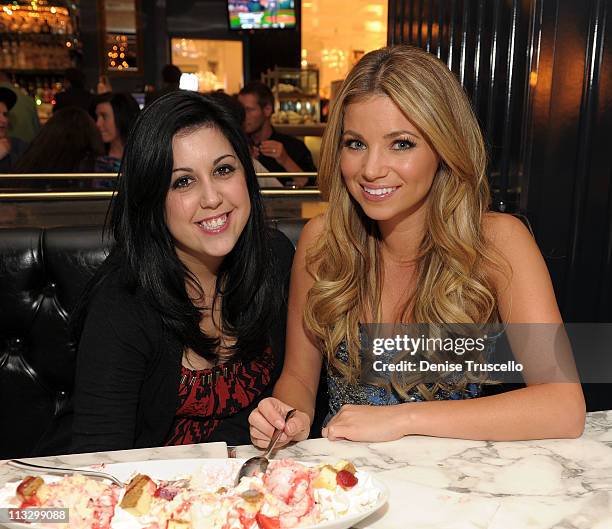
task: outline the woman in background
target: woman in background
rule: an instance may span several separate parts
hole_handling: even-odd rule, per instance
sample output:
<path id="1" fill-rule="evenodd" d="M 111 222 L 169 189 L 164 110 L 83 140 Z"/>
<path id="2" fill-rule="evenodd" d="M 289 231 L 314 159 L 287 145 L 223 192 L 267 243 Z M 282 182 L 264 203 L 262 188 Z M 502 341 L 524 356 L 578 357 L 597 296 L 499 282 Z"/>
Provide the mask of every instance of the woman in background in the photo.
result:
<path id="1" fill-rule="evenodd" d="M 361 323 L 474 324 L 544 324 L 558 328 L 562 323 L 548 271 L 532 235 L 516 217 L 490 212 L 484 141 L 464 91 L 452 73 L 438 58 L 417 48 L 398 46 L 365 54 L 349 74 L 336 97 L 322 143 L 319 186 L 329 203 L 327 213 L 308 222 L 302 233 L 292 269 L 285 366 L 271 398 L 262 401 L 250 417 L 252 442 L 265 447 L 275 427 L 285 428 L 280 443 L 304 439 L 309 435 L 322 360 L 326 362 L 330 409 L 322 434 L 328 438 L 371 442 L 388 441 L 412 434 L 482 440 L 506 440 L 578 437 L 584 429 L 585 405 L 580 383 L 539 379 L 540 361 L 555 361 L 556 345 L 536 351 L 515 347 L 514 354 L 524 366 L 525 388 L 480 398 L 480 385 L 470 383 L 465 375 L 448 382 L 443 377 L 435 384 L 418 383 L 386 370 L 377 384 L 361 381 Z M 283 416 L 290 407 L 300 410 L 285 424 Z"/>
<path id="2" fill-rule="evenodd" d="M 93 172 L 98 157 L 104 155 L 104 147 L 101 136 L 91 116 L 84 110 L 77 107 L 67 107 L 54 114 L 41 129 L 27 150 L 18 162 L 15 171 L 21 173 L 89 173 Z"/>
<path id="3" fill-rule="evenodd" d="M 138 104 L 130 93 L 105 93 L 98 96 L 95 103 L 95 113 L 96 125 L 101 135 L 106 148 L 106 154 L 97 160 L 96 172 L 107 172 L 118 173 L 128 136 L 138 117 L 140 110 Z"/>

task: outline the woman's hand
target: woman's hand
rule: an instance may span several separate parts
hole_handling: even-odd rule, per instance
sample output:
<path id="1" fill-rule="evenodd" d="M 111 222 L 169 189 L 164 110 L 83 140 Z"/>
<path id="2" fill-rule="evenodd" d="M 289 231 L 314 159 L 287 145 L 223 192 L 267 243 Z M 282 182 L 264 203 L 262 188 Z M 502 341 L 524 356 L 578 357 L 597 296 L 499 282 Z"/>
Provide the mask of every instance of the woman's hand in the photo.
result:
<path id="1" fill-rule="evenodd" d="M 251 439 L 254 445 L 261 448 L 265 448 L 273 434 L 275 427 L 284 430 L 277 443 L 277 447 L 282 446 L 292 441 L 300 441 L 307 438 L 310 430 L 310 419 L 307 414 L 298 410 L 289 421 L 285 422 L 284 418 L 289 410 L 293 409 L 291 406 L 275 398 L 271 397 L 262 400 L 256 409 L 252 411 L 249 417 L 250 431 Z"/>
<path id="2" fill-rule="evenodd" d="M 322 431 L 322 435 L 332 441 L 344 439 L 353 441 L 372 442 L 379 442 L 390 441 L 402 438 L 408 433 L 405 425 L 407 421 L 407 411 L 404 405 L 377 406 L 361 405 L 344 405 Z"/>

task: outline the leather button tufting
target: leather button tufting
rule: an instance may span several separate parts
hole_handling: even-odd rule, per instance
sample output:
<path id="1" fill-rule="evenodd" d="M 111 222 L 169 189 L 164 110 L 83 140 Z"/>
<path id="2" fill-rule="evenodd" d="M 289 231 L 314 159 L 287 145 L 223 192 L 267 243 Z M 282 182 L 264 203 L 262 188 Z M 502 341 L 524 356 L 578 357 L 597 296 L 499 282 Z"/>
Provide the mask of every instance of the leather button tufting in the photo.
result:
<path id="1" fill-rule="evenodd" d="M 9 354 L 13 355 L 17 355 L 21 353 L 23 349 L 22 340 L 22 339 L 17 337 L 13 337 L 8 339 L 8 348 Z"/>
<path id="2" fill-rule="evenodd" d="M 45 285 L 42 292 L 45 297 L 52 297 L 55 295 L 56 289 L 56 283 L 50 283 L 46 285 Z"/>

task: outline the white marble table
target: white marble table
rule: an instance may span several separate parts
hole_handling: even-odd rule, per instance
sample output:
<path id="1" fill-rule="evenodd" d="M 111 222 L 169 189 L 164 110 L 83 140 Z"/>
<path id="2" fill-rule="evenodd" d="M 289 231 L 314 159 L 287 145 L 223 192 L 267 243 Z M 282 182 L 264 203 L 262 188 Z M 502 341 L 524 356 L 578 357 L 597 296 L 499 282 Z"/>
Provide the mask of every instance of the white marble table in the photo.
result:
<path id="1" fill-rule="evenodd" d="M 374 444 L 343 442 L 330 442 L 325 439 L 308 440 L 278 451 L 275 457 L 291 457 L 314 462 L 350 458 L 355 464 L 376 474 L 391 490 L 390 502 L 379 513 L 359 524 L 360 528 L 385 529 L 612 529 L 612 411 L 588 413 L 586 430 L 581 439 L 514 442 L 482 442 L 424 437 L 408 437 L 398 441 Z M 226 457 L 228 448 L 222 443 L 77 455 L 27 460 L 33 462 L 73 465 L 158 459 L 209 457 Z M 0 484 L 23 477 L 20 472 L 0 464 Z M 252 447 L 237 447 L 237 457 L 248 457 L 259 452 Z"/>
<path id="2" fill-rule="evenodd" d="M 361 523 L 357 527 L 377 529 L 488 529 L 612 529 L 612 411 L 588 413 L 586 431 L 580 439 L 509 442 L 484 442 L 414 436 L 393 442 L 373 444 L 345 442 L 330 442 L 325 439 L 309 440 L 278 451 L 275 457 L 291 457 L 309 461 L 351 459 L 356 466 L 374 472 L 390 489 L 390 500 L 385 510 Z M 247 457 L 257 451 L 252 447 L 238 447 L 237 457 Z"/>

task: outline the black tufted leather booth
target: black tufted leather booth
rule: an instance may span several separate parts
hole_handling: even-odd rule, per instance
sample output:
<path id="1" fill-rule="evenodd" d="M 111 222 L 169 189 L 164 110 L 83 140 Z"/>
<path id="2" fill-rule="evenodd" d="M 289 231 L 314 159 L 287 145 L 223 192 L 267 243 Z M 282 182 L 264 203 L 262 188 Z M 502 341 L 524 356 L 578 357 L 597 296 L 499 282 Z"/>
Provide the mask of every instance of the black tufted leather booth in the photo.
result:
<path id="1" fill-rule="evenodd" d="M 84 286 L 110 250 L 110 240 L 103 240 L 101 227 L 70 227 L 66 228 L 0 228 L 0 459 L 28 456 L 49 427 L 53 418 L 65 407 L 72 389 L 75 364 L 75 347 L 69 340 L 67 327 L 68 317 Z M 610 384 L 585 384 L 588 411 L 612 408 Z M 295 245 L 304 224 L 304 220 L 272 220 L 269 224 L 285 233 Z M 315 420 L 319 425 L 325 414 L 326 388 L 321 384 L 317 408 L 320 416 Z M 316 436 L 319 432 L 315 426 L 311 433 Z M 496 392 L 514 388 L 497 388 Z"/>
<path id="2" fill-rule="evenodd" d="M 83 288 L 109 252 L 111 241 L 103 238 L 102 227 L 68 227 L 64 228 L 0 228 L 0 459 L 28 456 L 49 427 L 54 416 L 62 411 L 72 390 L 76 350 L 68 335 L 68 318 Z M 304 220 L 271 220 L 272 226 L 284 232 L 296 245 Z"/>

